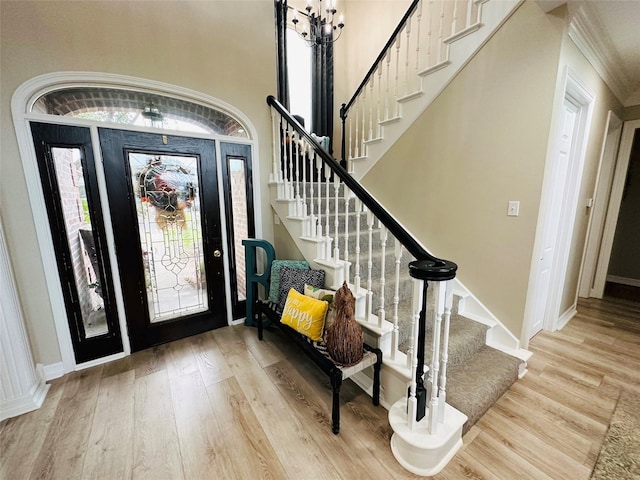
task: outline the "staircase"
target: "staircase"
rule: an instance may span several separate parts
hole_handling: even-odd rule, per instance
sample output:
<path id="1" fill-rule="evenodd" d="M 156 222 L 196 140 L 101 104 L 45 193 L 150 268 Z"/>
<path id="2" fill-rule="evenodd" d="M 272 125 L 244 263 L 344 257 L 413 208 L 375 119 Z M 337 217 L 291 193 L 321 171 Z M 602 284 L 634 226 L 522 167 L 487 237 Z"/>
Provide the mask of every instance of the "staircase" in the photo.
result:
<path id="1" fill-rule="evenodd" d="M 524 372 L 530 353 L 519 348 L 519 342 L 489 310 L 455 278 L 456 264 L 435 258 L 357 182 L 415 120 L 515 9 L 521 0 L 467 0 L 437 1 L 415 0 L 350 101 L 342 106 L 342 156 L 346 171 L 318 144 L 272 96 L 266 100 L 272 107 L 274 153 L 270 181 L 272 206 L 300 251 L 313 267 L 326 270 L 326 285 L 337 289 L 345 280 L 356 297 L 356 317 L 365 332 L 365 341 L 383 350 L 381 403 L 389 409 L 389 419 L 394 432 L 390 446 L 397 460 L 412 473 L 431 476 L 439 471 L 462 444 L 461 437 Z M 364 375 L 353 377 L 364 389 L 371 389 L 371 380 Z"/>
<path id="2" fill-rule="evenodd" d="M 340 112 L 342 123 L 342 141 L 341 158 L 346 161 L 348 171 L 357 179 L 361 179 L 418 117 L 446 87 L 466 64 L 518 7 L 524 0 L 414 0 L 401 21 L 350 100 L 343 105 Z"/>
<path id="3" fill-rule="evenodd" d="M 387 231 L 384 252 L 381 246 L 384 229 L 374 221 L 370 230 L 366 211 L 357 215 L 355 199 L 345 200 L 344 184 L 338 184 L 336 201 L 334 183 L 330 187 L 330 195 L 327 200 L 326 184 L 321 186 L 320 211 L 324 214 L 324 230 L 331 232 L 338 228 L 338 246 L 347 254 L 349 273 L 343 270 L 326 283 L 336 289 L 342 279 L 347 278 L 355 291 L 356 268 L 359 264 L 361 292 L 358 296 L 357 315 L 368 334 L 367 340 L 373 344 L 382 346 L 387 353 L 386 363 L 393 346 L 391 335 L 397 323 L 397 355 L 402 354 L 402 362 L 412 355 L 412 328 L 414 284 L 408 272 L 408 263 L 415 259 L 397 253 L 399 244 Z M 487 338 L 494 330 L 494 326 L 469 319 L 460 311 L 464 301 L 464 293 L 460 289 L 454 297 L 450 321 L 447 382 L 447 402 L 468 417 L 463 428 L 463 433 L 469 430 L 498 398 L 514 383 L 525 366 L 523 359 L 487 345 Z M 294 221 L 300 228 L 306 219 L 287 214 L 295 209 L 295 200 L 276 199 L 275 208 L 287 226 Z M 381 305 L 384 305 L 384 316 L 380 328 L 365 321 L 367 293 L 384 291 L 384 295 L 377 295 L 371 308 L 379 321 Z M 317 236 L 302 235 L 298 237 L 299 248 L 304 252 L 305 246 L 312 245 L 311 251 L 317 253 Z M 425 359 L 432 357 L 433 326 L 428 322 L 425 343 Z M 307 260 L 325 269 L 333 265 L 330 261 L 304 255 Z M 302 197 L 311 198 L 312 185 L 304 181 L 299 187 Z M 435 302 L 433 290 L 428 290 L 429 311 L 433 311 Z M 371 281 L 369 285 L 369 245 L 371 245 Z M 391 392 L 386 392 L 387 407 L 392 402 Z M 273 183 L 274 196 L 277 195 L 277 185 Z M 357 233 L 358 215 L 361 227 Z M 399 274 L 396 291 L 395 275 Z M 511 352 L 522 357 L 524 352 Z M 313 190 L 317 194 L 317 184 Z M 503 345 L 503 350 L 510 351 Z"/>

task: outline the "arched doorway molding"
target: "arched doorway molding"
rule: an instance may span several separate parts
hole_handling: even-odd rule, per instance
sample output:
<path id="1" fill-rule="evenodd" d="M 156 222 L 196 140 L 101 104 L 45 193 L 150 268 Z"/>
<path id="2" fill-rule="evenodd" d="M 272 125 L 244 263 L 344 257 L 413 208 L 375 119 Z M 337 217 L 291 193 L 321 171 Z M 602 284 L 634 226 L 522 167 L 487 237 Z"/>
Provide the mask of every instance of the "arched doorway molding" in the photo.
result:
<path id="1" fill-rule="evenodd" d="M 44 376 L 46 380 L 53 379 L 75 370 L 88 367 L 128 355 L 130 351 L 126 328 L 122 328 L 124 348 L 124 353 L 77 365 L 75 361 L 60 281 L 58 275 L 52 239 L 29 125 L 32 120 L 64 124 L 91 126 L 95 136 L 94 149 L 99 150 L 96 126 L 155 132 L 159 131 L 155 128 L 135 127 L 128 125 L 114 124 L 65 116 L 43 114 L 31 111 L 34 104 L 42 95 L 64 88 L 110 88 L 140 92 L 152 95 L 160 95 L 199 104 L 207 108 L 221 111 L 238 120 L 247 130 L 248 138 L 223 137 L 227 140 L 250 143 L 253 151 L 253 186 L 255 198 L 260 198 L 260 179 L 258 138 L 255 126 L 243 112 L 218 98 L 186 88 L 152 80 L 116 74 L 93 72 L 70 71 L 49 73 L 32 78 L 19 86 L 13 94 L 11 103 L 12 115 L 40 252 L 62 361 L 58 364 L 44 366 Z M 255 228 L 257 237 L 262 236 L 262 223 L 258 209 L 256 209 Z M 213 135 L 179 132 L 178 135 L 219 138 Z M 124 311 L 124 306 L 121 298 L 117 299 L 119 310 Z M 112 263 L 115 263 L 115 254 L 111 251 Z M 121 315 L 121 327 L 124 327 L 124 315 Z M 230 298 L 226 300 L 230 311 Z M 225 257 L 225 264 L 228 269 L 228 261 Z"/>

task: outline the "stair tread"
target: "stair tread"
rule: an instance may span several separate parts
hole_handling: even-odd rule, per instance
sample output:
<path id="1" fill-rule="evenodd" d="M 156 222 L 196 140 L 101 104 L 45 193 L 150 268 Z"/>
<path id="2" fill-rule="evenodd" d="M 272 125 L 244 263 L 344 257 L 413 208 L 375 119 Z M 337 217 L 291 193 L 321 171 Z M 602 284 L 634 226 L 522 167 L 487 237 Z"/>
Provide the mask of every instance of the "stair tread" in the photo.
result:
<path id="1" fill-rule="evenodd" d="M 518 378 L 518 370 L 521 360 L 486 345 L 480 349 L 465 363 L 449 368 L 447 374 L 447 391 L 446 402 L 465 414 L 468 418 L 463 429 L 463 433 L 469 430 L 482 416 L 510 387 Z"/>

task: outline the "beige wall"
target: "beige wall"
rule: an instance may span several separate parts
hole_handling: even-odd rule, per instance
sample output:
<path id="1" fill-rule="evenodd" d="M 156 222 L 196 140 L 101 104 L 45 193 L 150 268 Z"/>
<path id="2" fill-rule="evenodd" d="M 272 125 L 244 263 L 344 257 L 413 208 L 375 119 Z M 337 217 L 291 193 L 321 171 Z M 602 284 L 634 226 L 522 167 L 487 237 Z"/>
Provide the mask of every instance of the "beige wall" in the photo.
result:
<path id="1" fill-rule="evenodd" d="M 556 79 L 565 22 L 564 15 L 545 15 L 534 2 L 525 2 L 447 88 L 364 178 L 364 185 L 436 255 L 455 261 L 459 266 L 459 278 L 518 338 L 521 334 L 538 213 Z M 507 205 L 510 200 L 520 200 L 520 217 L 507 217 Z"/>
<path id="2" fill-rule="evenodd" d="M 96 71 L 136 76 L 189 88 L 218 98 L 242 111 L 257 129 L 259 146 L 255 160 L 261 163 L 262 198 L 255 198 L 264 215 L 264 238 L 273 239 L 268 189 L 266 183 L 271 155 L 270 116 L 265 100 L 267 95 L 276 93 L 273 5 L 270 1 L 136 1 L 124 2 L 102 1 L 1 1 L 1 72 L 0 112 L 1 158 L 0 196 L 2 216 L 28 330 L 36 362 L 47 365 L 60 361 L 60 357 L 32 216 L 10 111 L 11 95 L 20 84 L 40 74 L 61 71 Z"/>
<path id="3" fill-rule="evenodd" d="M 640 119 L 640 105 L 636 105 L 634 106 L 626 107 L 623 111 L 623 116 L 620 118 L 625 121 L 629 120 L 633 120 Z"/>
<path id="4" fill-rule="evenodd" d="M 370 68 L 402 17 L 411 4 L 411 0 L 345 0 L 338 3 L 339 9 L 344 9 L 345 19 L 345 27 L 342 36 L 334 45 L 334 139 L 334 156 L 340 159 L 341 121 L 339 115 L 340 105 L 348 102 Z"/>
<path id="5" fill-rule="evenodd" d="M 622 116 L 623 107 L 591 65 L 567 35 L 563 43 L 560 67 L 561 72 L 567 66 L 573 70 L 594 96 L 592 120 L 588 136 L 587 148 L 585 154 L 584 167 L 568 261 L 568 266 L 562 293 L 562 297 L 558 314 L 561 315 L 574 308 L 577 298 L 578 284 L 583 258 L 589 220 L 594 208 L 586 208 L 587 199 L 595 197 L 596 181 L 604 137 L 608 111 L 612 110 L 618 117 Z"/>

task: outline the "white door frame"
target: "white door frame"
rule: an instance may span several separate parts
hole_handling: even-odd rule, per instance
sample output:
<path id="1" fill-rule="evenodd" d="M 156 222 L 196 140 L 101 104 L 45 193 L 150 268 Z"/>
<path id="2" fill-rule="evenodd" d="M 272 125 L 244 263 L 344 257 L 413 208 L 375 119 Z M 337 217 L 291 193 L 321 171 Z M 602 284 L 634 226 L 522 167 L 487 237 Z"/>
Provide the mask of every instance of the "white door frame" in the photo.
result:
<path id="1" fill-rule="evenodd" d="M 594 294 L 596 267 L 599 260 L 603 238 L 607 210 L 609 205 L 616 163 L 622 130 L 623 122 L 613 111 L 609 111 L 604 131 L 604 135 L 596 180 L 592 197 L 593 207 L 587 228 L 587 239 L 585 246 L 579 284 L 579 296 L 587 298 L 593 296 L 599 296 Z"/>
<path id="2" fill-rule="evenodd" d="M 255 198 L 260 198 L 260 177 L 257 131 L 252 122 L 238 109 L 217 98 L 185 88 L 156 81 L 122 75 L 93 72 L 55 72 L 32 78 L 17 88 L 12 97 L 11 105 L 13 120 L 35 227 L 61 358 L 61 363 L 43 366 L 46 381 L 73 371 L 89 367 L 122 357 L 130 353 L 130 348 L 115 252 L 112 247 L 108 249 L 112 268 L 116 301 L 122 336 L 124 352 L 80 364 L 76 364 L 72 343 L 49 224 L 29 123 L 35 121 L 83 126 L 91 128 L 94 152 L 97 164 L 102 162 L 96 130 L 98 126 L 154 133 L 158 133 L 158 129 L 92 121 L 68 117 L 31 113 L 32 104 L 45 93 L 64 87 L 88 86 L 93 87 L 111 87 L 143 91 L 186 100 L 219 110 L 225 111 L 239 120 L 248 129 L 249 139 L 242 139 L 242 143 L 252 145 L 253 186 Z M 219 158 L 219 140 L 238 142 L 237 138 L 163 130 L 169 134 L 215 139 Z M 112 231 L 108 203 L 102 203 L 108 245 L 113 246 Z M 262 233 L 262 221 L 259 209 L 254 209 L 256 236 L 260 237 Z M 221 214 L 223 233 L 223 244 L 227 246 L 225 215 Z M 219 188 L 220 206 L 225 209 L 223 189 Z M 229 288 L 227 288 L 227 316 L 231 310 Z M 224 258 L 225 276 L 229 278 L 228 259 Z M 99 182 L 104 182 L 103 174 L 98 172 Z M 106 195 L 101 187 L 102 197 Z"/>
<path id="3" fill-rule="evenodd" d="M 604 291 L 615 233 L 618 218 L 629 164 L 632 146 L 636 129 L 640 128 L 640 119 L 631 121 L 624 122 L 613 180 L 606 216 L 600 249 L 593 282 L 593 286 L 589 295 L 598 298 L 602 298 Z"/>
<path id="4" fill-rule="evenodd" d="M 543 321 L 543 329 L 553 331 L 560 328 L 576 313 L 570 309 L 566 312 L 559 312 L 568 263 L 568 259 L 575 221 L 578 199 L 595 96 L 575 72 L 566 65 L 561 78 L 561 88 L 556 93 L 549 140 L 546 157 L 541 199 L 529 279 L 521 341 L 525 349 L 531 336 L 536 333 L 530 331 L 535 322 L 535 309 L 539 294 L 548 295 Z M 567 175 L 564 187 L 563 202 L 558 225 L 550 225 L 552 216 L 551 194 L 556 186 L 553 176 L 553 164 L 562 133 L 561 119 L 565 101 L 568 101 L 577 107 L 578 111 Z M 550 229 L 557 229 L 554 257 L 548 284 L 544 284 L 539 280 L 541 254 L 544 248 L 545 233 Z"/>

